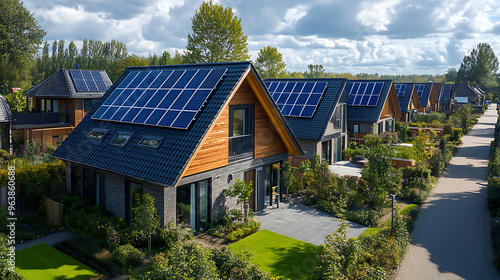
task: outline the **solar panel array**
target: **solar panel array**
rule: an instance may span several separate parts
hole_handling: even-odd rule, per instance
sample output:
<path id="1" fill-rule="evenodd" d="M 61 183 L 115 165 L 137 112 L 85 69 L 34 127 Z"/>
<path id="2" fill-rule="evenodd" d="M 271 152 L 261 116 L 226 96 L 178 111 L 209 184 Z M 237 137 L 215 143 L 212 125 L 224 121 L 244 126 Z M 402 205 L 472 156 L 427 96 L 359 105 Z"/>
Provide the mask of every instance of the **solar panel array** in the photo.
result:
<path id="1" fill-rule="evenodd" d="M 299 117 L 312 118 L 317 107 L 327 86 L 327 82 L 287 82 L 283 81 L 281 82 L 264 82 L 269 91 L 278 108 L 284 116 Z"/>
<path id="2" fill-rule="evenodd" d="M 91 92 L 106 91 L 108 88 L 105 83 L 99 71 L 74 70 L 69 70 L 71 76 L 75 85 L 77 91 L 82 92 Z"/>
<path id="3" fill-rule="evenodd" d="M 406 84 L 395 84 L 395 87 L 397 94 L 398 97 L 403 97 L 405 93 L 407 86 Z"/>
<path id="4" fill-rule="evenodd" d="M 376 106 L 384 85 L 384 82 L 349 82 L 346 87 L 346 89 L 349 95 L 348 105 L 355 106 Z"/>
<path id="5" fill-rule="evenodd" d="M 162 70 L 140 71 L 132 71 L 123 79 L 93 116 L 93 119 L 131 123 L 183 129 L 187 129 L 196 115 L 227 70 L 227 68 L 216 68 L 217 69 Z"/>
<path id="6" fill-rule="evenodd" d="M 417 93 L 419 98 L 421 98 L 422 97 L 425 86 L 426 85 L 421 84 L 417 84 L 419 85 L 416 85 Z"/>

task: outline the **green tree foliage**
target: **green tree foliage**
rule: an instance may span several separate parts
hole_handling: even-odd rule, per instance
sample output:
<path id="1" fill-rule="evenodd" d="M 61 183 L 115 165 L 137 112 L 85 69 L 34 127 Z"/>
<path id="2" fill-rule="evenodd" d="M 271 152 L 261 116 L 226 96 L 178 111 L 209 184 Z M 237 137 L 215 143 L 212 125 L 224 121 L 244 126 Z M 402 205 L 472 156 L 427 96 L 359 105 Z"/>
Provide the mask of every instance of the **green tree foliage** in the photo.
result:
<path id="1" fill-rule="evenodd" d="M 182 64 L 184 58 L 182 54 L 181 54 L 177 51 L 175 51 L 174 56 L 169 52 L 168 51 L 164 51 L 161 56 L 157 56 L 156 54 L 150 55 L 148 59 L 148 64 L 151 65 L 173 65 Z"/>
<path id="2" fill-rule="evenodd" d="M 192 19 L 192 33 L 188 34 L 188 42 L 186 47 L 185 58 L 188 63 L 207 63 L 220 62 L 243 61 L 250 59 L 247 46 L 247 37 L 243 32 L 241 21 L 234 14 L 231 7 L 224 7 L 211 1 L 202 3 Z"/>
<path id="3" fill-rule="evenodd" d="M 283 59 L 283 55 L 279 52 L 277 48 L 269 45 L 264 47 L 260 50 L 256 61 L 255 66 L 259 73 L 262 79 L 273 78 L 285 78 L 287 75 L 286 69 L 286 65 Z"/>
<path id="4" fill-rule="evenodd" d="M 398 194 L 401 187 L 402 176 L 401 172 L 392 166 L 391 153 L 390 147 L 386 145 L 378 145 L 372 148 L 364 155 L 369 161 L 367 167 L 362 170 L 362 178 L 368 181 L 369 185 L 369 191 L 368 196 L 375 209 L 381 209 L 389 193 L 394 194 Z"/>
<path id="5" fill-rule="evenodd" d="M 489 88 L 497 86 L 496 78 L 496 74 L 499 68 L 499 63 L 497 57 L 489 44 L 485 43 L 479 43 L 476 49 L 472 50 L 470 55 L 465 55 L 457 74 L 457 78 L 460 82 L 466 78 L 471 82 L 479 84 L 482 88 Z"/>
<path id="6" fill-rule="evenodd" d="M 456 68 L 453 67 L 448 69 L 446 74 L 445 75 L 445 82 L 451 83 L 455 83 L 457 79 L 457 74 L 458 72 Z"/>
<path id="7" fill-rule="evenodd" d="M 326 76 L 325 69 L 322 65 L 314 64 L 309 64 L 308 66 L 307 64 L 308 71 L 304 73 L 305 78 L 325 78 Z"/>
<path id="8" fill-rule="evenodd" d="M 23 90 L 19 90 L 19 91 L 11 93 L 6 96 L 7 101 L 12 112 L 22 112 L 26 109 L 27 103 L 26 104 L 26 99 L 23 95 Z"/>
<path id="9" fill-rule="evenodd" d="M 133 229 L 137 234 L 143 238 L 148 240 L 148 249 L 149 255 L 151 252 L 151 238 L 160 225 L 160 218 L 157 213 L 155 205 L 154 198 L 151 194 L 147 193 L 142 193 L 142 195 L 136 195 L 135 200 L 137 206 L 132 209 L 133 213 L 132 224 Z"/>
<path id="10" fill-rule="evenodd" d="M 9 244 L 6 235 L 0 232 L 0 279 L 25 279 L 14 270 L 12 265 L 16 263 L 14 259 L 12 263 L 8 263 L 12 254 L 15 259 L 15 252 L 9 249 L 14 249 L 13 244 Z"/>
<path id="11" fill-rule="evenodd" d="M 23 6 L 23 3 L 18 0 L 5 0 L 0 2 L 0 87 L 4 94 L 9 91 L 9 88 L 16 87 L 25 87 L 31 83 L 31 78 L 30 73 L 32 66 L 32 60 L 36 54 L 38 49 L 42 42 L 42 40 L 46 33 L 39 25 L 33 14 Z"/>
<path id="12" fill-rule="evenodd" d="M 230 197 L 235 197 L 237 198 L 237 202 L 238 204 L 242 204 L 242 206 L 245 206 L 253 192 L 253 190 L 252 186 L 253 182 L 251 182 L 248 184 L 244 181 L 237 178 L 236 178 L 234 183 L 231 185 L 229 189 L 224 189 L 224 194 Z M 246 207 L 244 208 L 245 214 L 245 221 L 246 223 L 247 216 L 247 212 Z"/>

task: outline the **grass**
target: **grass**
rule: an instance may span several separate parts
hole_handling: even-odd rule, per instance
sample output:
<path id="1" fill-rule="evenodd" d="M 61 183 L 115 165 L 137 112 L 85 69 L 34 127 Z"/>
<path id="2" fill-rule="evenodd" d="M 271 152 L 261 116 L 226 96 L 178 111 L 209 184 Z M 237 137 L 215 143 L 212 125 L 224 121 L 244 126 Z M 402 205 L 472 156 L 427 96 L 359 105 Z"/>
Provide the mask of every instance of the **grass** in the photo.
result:
<path id="1" fill-rule="evenodd" d="M 372 227 L 374 228 L 370 228 L 366 229 L 363 233 L 361 233 L 359 237 L 366 236 L 370 236 L 374 235 L 380 231 L 381 229 L 377 227 Z"/>
<path id="2" fill-rule="evenodd" d="M 230 249 L 236 252 L 245 250 L 253 253 L 252 263 L 257 264 L 262 270 L 267 271 L 277 276 L 282 276 L 288 279 L 298 280 L 305 279 L 309 279 L 313 272 L 317 262 L 317 255 L 320 251 L 321 247 L 305 242 L 288 237 L 266 230 L 260 230 L 260 231 L 241 240 L 229 246 Z"/>
<path id="3" fill-rule="evenodd" d="M 97 274 L 96 272 L 85 265 L 45 243 L 42 243 L 28 248 L 16 251 L 16 271 L 28 280 L 33 279 L 42 280 L 47 279 L 74 279 L 78 280 L 91 279 L 92 276 Z"/>

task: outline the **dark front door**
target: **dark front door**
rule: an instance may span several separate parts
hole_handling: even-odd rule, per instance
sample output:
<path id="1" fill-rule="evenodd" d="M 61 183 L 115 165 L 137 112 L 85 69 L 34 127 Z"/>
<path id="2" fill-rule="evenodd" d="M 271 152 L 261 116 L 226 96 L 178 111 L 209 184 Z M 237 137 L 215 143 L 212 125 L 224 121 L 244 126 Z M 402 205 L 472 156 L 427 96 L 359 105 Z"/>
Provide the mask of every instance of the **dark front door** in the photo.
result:
<path id="1" fill-rule="evenodd" d="M 254 211 L 256 210 L 255 199 L 255 187 L 256 183 L 255 176 L 255 170 L 249 170 L 244 173 L 245 184 L 249 184 L 251 181 L 252 183 L 253 192 L 248 201 L 250 209 L 251 209 Z"/>

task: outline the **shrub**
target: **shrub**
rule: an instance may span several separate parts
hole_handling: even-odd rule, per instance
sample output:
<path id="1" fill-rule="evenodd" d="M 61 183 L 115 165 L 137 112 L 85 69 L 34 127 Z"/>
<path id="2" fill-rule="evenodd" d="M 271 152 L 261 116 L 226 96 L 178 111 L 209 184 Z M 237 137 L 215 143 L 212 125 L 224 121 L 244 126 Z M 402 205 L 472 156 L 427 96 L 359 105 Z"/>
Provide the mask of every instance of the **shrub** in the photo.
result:
<path id="1" fill-rule="evenodd" d="M 165 228 L 160 228 L 155 235 L 153 240 L 155 245 L 159 247 L 163 247 L 170 248 L 175 244 L 186 240 L 190 240 L 193 238 L 191 234 L 187 230 L 175 225 L 172 221 L 166 224 Z"/>
<path id="2" fill-rule="evenodd" d="M 359 223 L 369 227 L 374 226 L 376 225 L 378 220 L 381 216 L 380 212 L 377 211 L 372 209 L 358 209 L 353 211 L 349 211 L 345 214 L 345 218 L 350 221 Z"/>
<path id="3" fill-rule="evenodd" d="M 142 264 L 143 260 L 145 256 L 143 252 L 142 252 L 136 248 L 129 244 L 124 245 L 120 246 L 113 252 L 112 256 L 114 261 L 115 261 L 123 267 L 125 268 L 136 267 Z"/>
<path id="4" fill-rule="evenodd" d="M 226 237 L 228 241 L 233 242 L 241 239 L 249 235 L 254 233 L 260 229 L 261 223 L 257 221 L 254 219 L 250 219 L 245 223 L 244 223 L 237 227 L 229 233 L 228 233 Z"/>
<path id="5" fill-rule="evenodd" d="M 233 252 L 226 247 L 212 251 L 212 258 L 217 268 L 219 278 L 224 279 L 262 279 L 260 280 L 271 279 L 268 273 L 264 272 L 255 265 L 250 263 L 250 254 L 237 254 Z"/>
<path id="6" fill-rule="evenodd" d="M 462 128 L 455 128 L 453 131 L 453 140 L 456 141 L 461 142 L 461 137 L 463 136 L 463 132 Z"/>
<path id="7" fill-rule="evenodd" d="M 10 264 L 8 263 L 9 257 L 7 254 L 9 253 L 9 249 L 11 246 L 7 241 L 6 235 L 2 233 L 0 233 L 0 279 L 10 280 L 19 279 L 25 279 L 15 271 L 9 271 Z M 1 220 L 4 221 L 6 220 Z"/>
<path id="8" fill-rule="evenodd" d="M 494 178 L 490 177 L 489 180 L 487 188 L 487 199 L 488 207 L 492 215 L 496 217 L 500 215 L 500 178 Z"/>

